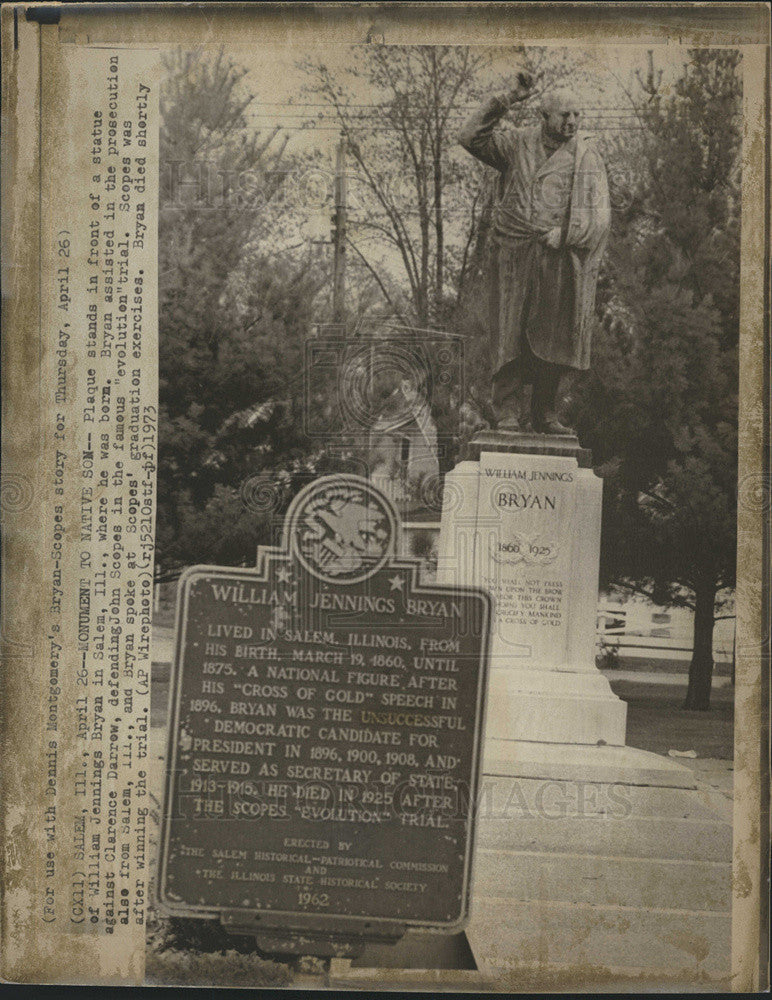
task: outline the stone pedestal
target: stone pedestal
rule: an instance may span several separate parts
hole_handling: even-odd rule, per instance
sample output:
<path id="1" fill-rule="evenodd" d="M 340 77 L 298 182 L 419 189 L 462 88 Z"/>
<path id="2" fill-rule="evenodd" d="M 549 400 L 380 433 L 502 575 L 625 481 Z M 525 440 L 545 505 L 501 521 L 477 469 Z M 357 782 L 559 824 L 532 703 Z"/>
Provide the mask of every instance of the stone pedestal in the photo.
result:
<path id="1" fill-rule="evenodd" d="M 471 443 L 471 456 L 446 476 L 438 556 L 438 582 L 477 585 L 487 589 L 494 601 L 486 734 L 486 741 L 511 741 L 624 746 L 626 709 L 595 665 L 602 484 L 590 468 L 589 455 L 574 438 L 487 431 Z"/>
<path id="2" fill-rule="evenodd" d="M 471 455 L 446 477 L 438 555 L 438 580 L 484 586 L 493 598 L 491 663 L 483 769 L 474 863 L 474 895 L 466 934 L 476 965 L 504 991 L 660 990 L 698 982 L 726 988 L 729 972 L 731 865 L 731 817 L 686 769 L 663 757 L 625 746 L 626 707 L 594 664 L 602 485 L 590 467 L 590 456 L 574 438 L 485 431 L 472 442 Z"/>

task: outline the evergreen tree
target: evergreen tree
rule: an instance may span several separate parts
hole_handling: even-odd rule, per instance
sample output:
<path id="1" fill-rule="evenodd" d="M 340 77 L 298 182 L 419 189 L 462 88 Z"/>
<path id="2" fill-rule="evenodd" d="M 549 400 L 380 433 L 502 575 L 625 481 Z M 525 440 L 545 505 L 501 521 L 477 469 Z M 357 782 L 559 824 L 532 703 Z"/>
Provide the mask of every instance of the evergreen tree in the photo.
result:
<path id="1" fill-rule="evenodd" d="M 246 71 L 221 54 L 213 58 L 199 53 L 178 53 L 168 57 L 161 107 L 161 189 L 159 235 L 159 369 L 160 427 L 157 524 L 157 571 L 159 579 L 191 562 L 251 562 L 258 541 L 268 541 L 270 530 L 292 490 L 293 477 L 308 465 L 310 448 L 301 431 L 303 343 L 311 327 L 314 299 L 325 277 L 308 258 L 276 245 L 273 239 L 283 208 L 275 196 L 292 165 L 278 128 L 264 134 L 250 130 L 245 112 L 254 98 L 242 92 Z"/>
<path id="2" fill-rule="evenodd" d="M 694 643 L 685 708 L 709 709 L 713 659 L 713 625 L 724 591 L 735 583 L 736 521 L 740 160 L 740 105 L 739 54 L 730 50 L 695 50 L 670 96 L 655 97 L 641 113 L 649 131 L 636 166 L 631 167 L 631 198 L 616 221 L 598 297 L 604 319 L 594 344 L 594 375 L 579 394 L 579 429 L 606 476 L 602 562 L 604 579 L 621 582 L 662 602 L 694 608 Z"/>

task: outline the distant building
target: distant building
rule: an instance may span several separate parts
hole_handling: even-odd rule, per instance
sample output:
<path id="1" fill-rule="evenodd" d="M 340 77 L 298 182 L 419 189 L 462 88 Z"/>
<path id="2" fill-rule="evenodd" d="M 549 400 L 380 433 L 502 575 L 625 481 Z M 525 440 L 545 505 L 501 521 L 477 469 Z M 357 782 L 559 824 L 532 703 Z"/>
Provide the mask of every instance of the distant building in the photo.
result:
<path id="1" fill-rule="evenodd" d="M 439 473 L 437 431 L 424 392 L 410 378 L 403 378 L 398 386 L 387 399 L 371 430 L 369 450 L 369 460 L 372 481 L 396 502 L 401 503 L 412 498 L 424 482 L 435 481 Z"/>
<path id="2" fill-rule="evenodd" d="M 621 655 L 682 660 L 689 660 L 692 654 L 694 625 L 694 611 L 688 607 L 658 605 L 643 595 L 612 587 L 609 591 L 600 594 L 597 625 L 598 636 L 606 646 L 613 645 Z M 720 594 L 722 609 L 717 611 L 713 634 L 713 653 L 715 662 L 728 670 L 733 659 L 735 631 L 734 594 L 730 589 Z"/>

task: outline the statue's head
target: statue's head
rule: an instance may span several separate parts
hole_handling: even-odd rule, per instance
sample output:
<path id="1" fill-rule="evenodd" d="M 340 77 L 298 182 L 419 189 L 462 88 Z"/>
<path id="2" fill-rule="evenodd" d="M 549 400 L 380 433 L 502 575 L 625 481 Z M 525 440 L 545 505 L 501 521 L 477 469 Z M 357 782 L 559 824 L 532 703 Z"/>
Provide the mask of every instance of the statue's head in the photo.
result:
<path id="1" fill-rule="evenodd" d="M 561 142 L 566 142 L 576 134 L 581 116 L 579 104 L 573 91 L 566 89 L 560 89 L 548 93 L 544 96 L 541 107 L 544 129 L 553 140 Z"/>

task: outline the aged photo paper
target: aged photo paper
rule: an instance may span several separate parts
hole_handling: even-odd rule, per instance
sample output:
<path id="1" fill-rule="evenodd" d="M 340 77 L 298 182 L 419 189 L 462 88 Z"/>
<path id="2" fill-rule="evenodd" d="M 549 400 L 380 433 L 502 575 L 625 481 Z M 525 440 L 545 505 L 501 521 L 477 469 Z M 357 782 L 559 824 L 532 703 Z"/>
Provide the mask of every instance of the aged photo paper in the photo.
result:
<path id="1" fill-rule="evenodd" d="M 175 5 L 3 4 L 2 428 L 0 641 L 2 866 L 0 936 L 3 978 L 9 982 L 505 992 L 759 991 L 768 988 L 769 702 L 769 6 L 762 4 Z"/>

